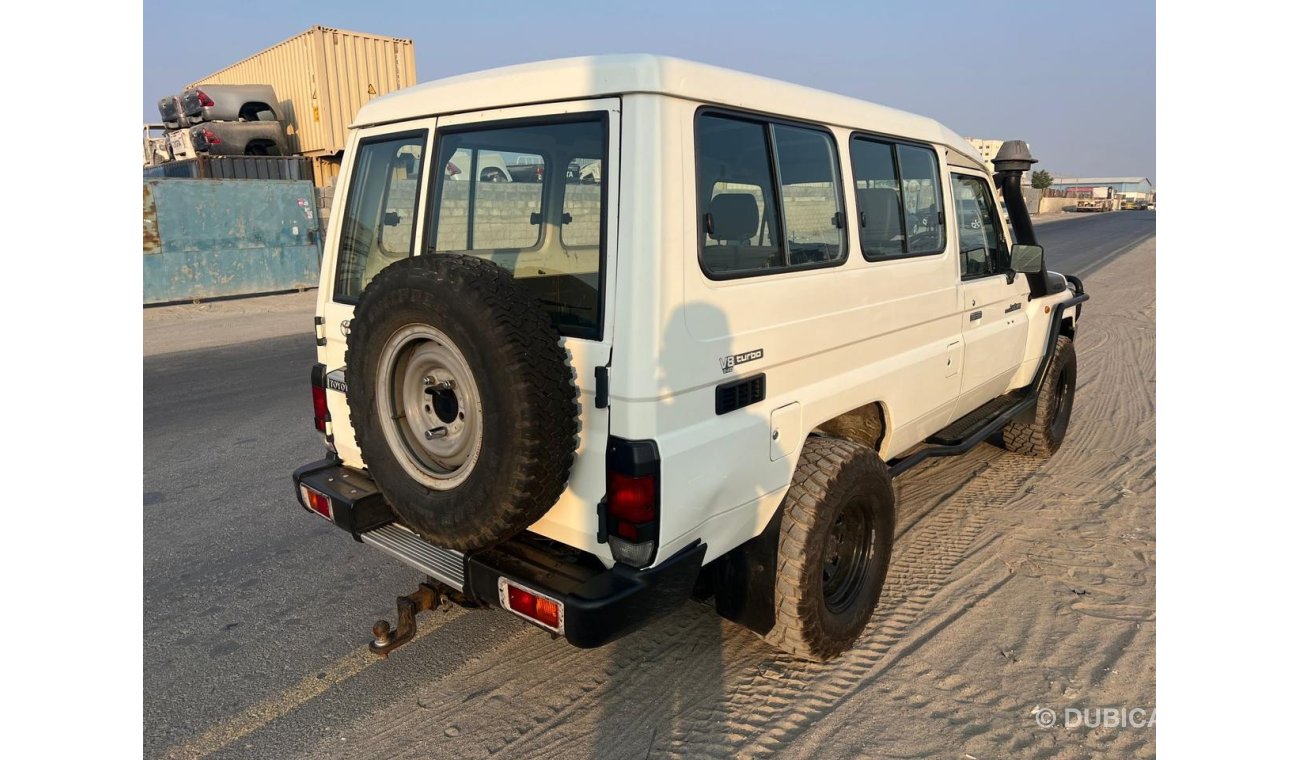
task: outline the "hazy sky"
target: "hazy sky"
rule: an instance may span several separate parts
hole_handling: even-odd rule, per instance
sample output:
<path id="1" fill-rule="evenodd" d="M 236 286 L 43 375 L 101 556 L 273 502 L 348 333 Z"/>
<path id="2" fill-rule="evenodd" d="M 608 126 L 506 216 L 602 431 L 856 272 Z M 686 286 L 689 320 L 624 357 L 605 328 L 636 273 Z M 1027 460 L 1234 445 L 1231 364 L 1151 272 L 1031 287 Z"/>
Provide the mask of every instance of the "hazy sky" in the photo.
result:
<path id="1" fill-rule="evenodd" d="M 188 83 L 317 24 L 414 40 L 419 81 L 509 64 L 566 56 L 622 52 L 645 52 L 671 55 L 769 76 L 931 116 L 966 136 L 1028 140 L 1042 167 L 1058 176 L 1145 176 L 1155 182 L 1155 3 L 1096 0 L 1087 4 L 1047 2 L 836 2 L 745 0 L 657 0 L 653 4 L 566 0 L 472 2 L 367 2 L 324 0 L 297 2 L 226 0 L 217 4 L 145 0 L 143 117 L 157 122 L 156 100 Z"/>

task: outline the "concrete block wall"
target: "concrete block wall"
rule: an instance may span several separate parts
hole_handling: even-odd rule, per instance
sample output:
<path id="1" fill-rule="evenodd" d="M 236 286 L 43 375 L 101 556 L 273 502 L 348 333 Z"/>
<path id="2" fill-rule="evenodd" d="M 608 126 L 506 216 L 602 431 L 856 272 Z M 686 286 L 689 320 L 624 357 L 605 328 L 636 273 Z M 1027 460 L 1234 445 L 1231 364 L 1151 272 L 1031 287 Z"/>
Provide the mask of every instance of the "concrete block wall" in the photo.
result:
<path id="1" fill-rule="evenodd" d="M 531 222 L 531 215 L 540 212 L 542 185 L 535 183 L 482 183 L 478 185 L 475 203 L 473 244 L 475 249 L 504 248 L 526 248 L 538 243 L 539 227 Z M 567 185 L 564 209 L 573 219 L 562 227 L 561 235 L 565 246 L 598 245 L 600 224 L 601 189 L 599 185 Z M 444 184 L 443 195 L 440 201 L 437 248 L 443 250 L 464 250 L 468 241 L 469 182 L 449 181 Z"/>
<path id="2" fill-rule="evenodd" d="M 786 221 L 790 234 L 796 242 L 828 242 L 834 239 L 835 231 L 831 224 L 832 218 L 837 209 L 837 201 L 828 183 L 786 187 L 783 192 Z M 715 194 L 726 193 L 748 193 L 755 198 L 761 219 L 765 213 L 765 206 L 761 191 L 755 185 L 724 183 L 715 185 Z M 755 239 L 752 244 L 760 244 Z"/>

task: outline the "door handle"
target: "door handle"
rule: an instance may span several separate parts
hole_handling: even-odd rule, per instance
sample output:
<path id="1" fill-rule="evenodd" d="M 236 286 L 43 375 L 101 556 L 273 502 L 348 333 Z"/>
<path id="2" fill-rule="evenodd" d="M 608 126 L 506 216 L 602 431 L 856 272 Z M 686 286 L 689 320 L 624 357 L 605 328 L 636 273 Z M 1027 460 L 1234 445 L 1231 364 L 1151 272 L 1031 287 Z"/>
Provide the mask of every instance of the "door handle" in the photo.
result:
<path id="1" fill-rule="evenodd" d="M 982 317 L 982 311 L 975 311 L 970 313 L 970 318 L 969 316 L 970 321 L 979 321 Z"/>

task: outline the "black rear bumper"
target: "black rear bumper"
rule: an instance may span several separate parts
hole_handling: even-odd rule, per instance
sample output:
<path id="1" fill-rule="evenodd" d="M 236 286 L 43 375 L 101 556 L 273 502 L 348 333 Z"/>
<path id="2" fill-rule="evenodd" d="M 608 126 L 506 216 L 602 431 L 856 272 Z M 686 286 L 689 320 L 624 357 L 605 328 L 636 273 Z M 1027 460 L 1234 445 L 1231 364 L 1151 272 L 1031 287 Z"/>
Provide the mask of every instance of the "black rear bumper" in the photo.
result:
<path id="1" fill-rule="evenodd" d="M 500 606 L 499 581 L 503 578 L 526 588 L 535 590 L 564 603 L 564 637 L 573 645 L 584 648 L 599 647 L 633 631 L 673 611 L 689 598 L 699 575 L 706 549 L 704 544 L 695 543 L 651 569 L 639 570 L 618 563 L 611 569 L 594 569 L 571 563 L 561 557 L 539 549 L 536 544 L 525 539 L 516 539 L 493 548 L 467 555 L 467 593 L 482 603 Z"/>
<path id="2" fill-rule="evenodd" d="M 679 607 L 693 592 L 707 548 L 697 542 L 656 566 L 641 571 L 619 563 L 607 570 L 595 558 L 552 541 L 525 533 L 498 546 L 466 554 L 463 592 L 470 600 L 486 606 L 501 607 L 499 586 L 501 578 L 559 601 L 564 605 L 564 637 L 573 645 L 585 648 L 598 647 L 635 630 Z M 398 520 L 367 474 L 327 459 L 301 466 L 293 473 L 294 491 L 304 509 L 301 486 L 305 485 L 331 498 L 333 523 L 358 539 L 366 532 Z"/>

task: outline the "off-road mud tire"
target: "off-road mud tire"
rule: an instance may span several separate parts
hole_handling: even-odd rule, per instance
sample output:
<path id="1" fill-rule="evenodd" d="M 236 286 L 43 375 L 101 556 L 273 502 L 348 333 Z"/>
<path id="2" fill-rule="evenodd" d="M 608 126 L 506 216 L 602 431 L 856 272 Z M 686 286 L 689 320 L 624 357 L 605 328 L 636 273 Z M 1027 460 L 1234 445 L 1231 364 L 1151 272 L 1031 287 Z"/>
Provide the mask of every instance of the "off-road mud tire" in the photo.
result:
<path id="1" fill-rule="evenodd" d="M 790 488 L 782 504 L 782 521 L 776 561 L 775 624 L 764 638 L 769 644 L 806 660 L 827 661 L 852 646 L 865 628 L 879 600 L 887 572 L 894 536 L 895 496 L 888 470 L 875 451 L 863 445 L 832 437 L 812 436 L 805 443 Z M 827 565 L 837 524 L 851 512 L 868 521 L 863 544 L 867 553 L 862 577 L 844 590 L 840 604 L 832 605 L 827 597 Z M 841 547 L 840 554 L 853 547 Z"/>
<path id="2" fill-rule="evenodd" d="M 1071 338 L 1064 336 L 1058 336 L 1033 413 L 1032 421 L 1012 421 L 1005 426 L 1001 435 L 1004 448 L 1014 453 L 1037 458 L 1049 458 L 1060 448 L 1070 420 L 1077 379 L 1075 350 Z"/>

